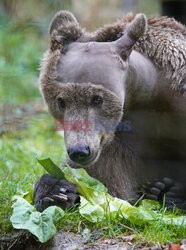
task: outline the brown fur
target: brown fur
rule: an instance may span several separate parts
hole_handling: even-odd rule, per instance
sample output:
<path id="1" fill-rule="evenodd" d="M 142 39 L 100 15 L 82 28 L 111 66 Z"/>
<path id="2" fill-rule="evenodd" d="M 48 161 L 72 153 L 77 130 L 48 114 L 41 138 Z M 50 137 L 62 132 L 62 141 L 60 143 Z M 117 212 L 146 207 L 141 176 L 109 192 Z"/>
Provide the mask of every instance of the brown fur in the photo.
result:
<path id="1" fill-rule="evenodd" d="M 64 12 L 59 12 L 54 16 L 52 20 L 49 28 L 50 36 L 50 47 L 51 51 L 58 50 L 56 49 L 62 50 L 66 43 L 69 43 L 69 41 L 75 41 L 80 37 L 82 36 L 83 32 L 74 16 L 69 12 L 67 11 L 62 11 Z M 61 27 L 61 23 L 63 22 L 63 24 Z"/>
<path id="2" fill-rule="evenodd" d="M 95 118 L 109 120 L 121 121 L 123 111 L 122 100 L 123 88 L 117 77 L 115 82 L 109 82 L 115 73 L 126 72 L 129 64 L 128 60 L 133 46 L 135 50 L 141 52 L 136 54 L 139 60 L 142 56 L 144 65 L 149 67 L 152 77 L 156 77 L 155 70 L 153 64 L 156 66 L 159 78 L 158 87 L 154 90 L 153 86 L 147 85 L 147 92 L 144 81 L 141 86 L 144 96 L 139 95 L 139 86 L 135 87 L 135 80 L 129 85 L 127 105 L 131 112 L 129 115 L 126 109 L 125 114 L 134 122 L 135 128 L 130 134 L 119 132 L 113 133 L 92 131 L 86 134 L 73 132 L 65 134 L 65 141 L 67 149 L 78 143 L 89 145 L 93 153 L 101 151 L 101 156 L 86 170 L 93 176 L 97 178 L 107 186 L 111 194 L 123 198 L 129 198 L 138 186 L 146 180 L 169 173 L 171 178 L 176 172 L 172 171 L 172 167 L 168 170 L 163 167 L 164 163 L 158 165 L 157 161 L 162 159 L 161 152 L 163 148 L 162 144 L 175 143 L 175 132 L 168 122 L 165 127 L 166 133 L 161 134 L 161 124 L 156 124 L 162 117 L 162 113 L 168 111 L 172 122 L 172 111 L 176 111 L 172 107 L 172 101 L 176 95 L 174 89 L 178 90 L 183 93 L 185 89 L 185 74 L 186 70 L 185 61 L 186 54 L 185 45 L 185 27 L 174 20 L 166 17 L 148 19 L 148 26 L 144 15 L 136 16 L 132 14 L 120 20 L 115 25 L 108 25 L 92 34 L 85 33 L 79 26 L 75 18 L 69 12 L 57 13 L 52 22 L 50 28 L 51 39 L 49 49 L 45 55 L 41 67 L 40 83 L 45 100 L 53 117 L 57 119 L 84 120 L 89 120 L 93 122 Z M 102 95 L 105 99 L 103 105 L 98 108 L 90 108 L 91 99 L 96 95 Z M 178 159 L 185 160 L 185 142 L 173 147 L 172 152 L 182 156 Z M 64 99 L 66 104 L 66 111 L 61 111 L 57 103 L 58 98 Z M 135 149 L 146 162 L 146 166 L 142 166 L 136 155 Z M 87 53 L 91 61 L 95 58 L 95 65 L 87 60 Z M 180 122 L 182 115 L 178 112 L 177 117 Z M 68 162 L 73 167 L 79 167 L 72 162 Z M 167 90 L 167 82 L 173 87 Z M 100 83 L 100 81 L 104 72 L 104 81 Z M 92 76 L 93 71 L 95 79 L 89 80 Z M 152 93 L 148 91 L 148 87 L 153 89 Z M 176 171 L 180 177 L 182 171 Z M 101 77 L 96 82 L 97 74 Z M 168 134 L 168 138 L 164 138 L 164 134 Z M 181 147 L 184 154 L 179 153 Z M 80 68 L 83 59 L 85 63 Z M 87 78 L 84 82 L 81 77 Z M 80 58 L 76 58 L 79 52 Z M 153 113 L 155 108 L 157 113 Z M 130 144 L 134 144 L 134 149 Z M 178 165 L 183 165 L 179 161 Z M 154 168 L 154 164 L 159 166 Z M 112 72 L 108 71 L 111 67 Z M 105 43 L 109 41 L 113 43 Z"/>
<path id="3" fill-rule="evenodd" d="M 135 44 L 134 49 L 142 53 L 151 59 L 162 73 L 167 76 L 165 77 L 171 81 L 171 87 L 176 90 L 178 90 L 183 93 L 186 88 L 186 42 L 186 27 L 177 21 L 173 18 L 163 17 L 157 18 L 151 16 L 148 20 L 148 28 L 144 36 L 140 38 L 138 42 Z M 104 41 L 112 41 L 117 39 L 122 36 L 125 31 L 127 24 L 131 22 L 135 18 L 135 14 L 129 14 L 128 16 L 123 18 L 113 25 L 108 25 L 94 33 L 96 34 L 91 38 L 101 42 Z"/>
<path id="4" fill-rule="evenodd" d="M 186 70 L 186 43 L 185 38 L 186 34 L 186 30 L 185 26 L 171 18 L 164 17 L 156 18 L 151 16 L 148 20 L 148 28 L 144 36 L 140 38 L 138 42 L 134 45 L 135 50 L 139 51 L 151 59 L 162 73 L 167 76 L 165 77 L 171 81 L 171 87 L 176 90 L 178 90 L 183 93 L 186 88 L 186 78 L 185 74 Z M 90 41 L 106 42 L 115 40 L 122 36 L 126 29 L 128 24 L 134 20 L 136 14 L 130 14 L 127 16 L 120 20 L 115 24 L 111 25 L 107 25 L 103 28 L 100 29 L 93 34 L 89 34 L 82 31 L 77 23 L 70 23 L 65 26 L 57 28 L 58 32 L 55 29 L 51 38 L 51 49 L 53 50 L 57 48 L 61 49 L 64 44 L 62 41 L 64 36 L 66 42 L 66 39 L 74 41 L 74 40 L 78 39 L 83 42 Z"/>

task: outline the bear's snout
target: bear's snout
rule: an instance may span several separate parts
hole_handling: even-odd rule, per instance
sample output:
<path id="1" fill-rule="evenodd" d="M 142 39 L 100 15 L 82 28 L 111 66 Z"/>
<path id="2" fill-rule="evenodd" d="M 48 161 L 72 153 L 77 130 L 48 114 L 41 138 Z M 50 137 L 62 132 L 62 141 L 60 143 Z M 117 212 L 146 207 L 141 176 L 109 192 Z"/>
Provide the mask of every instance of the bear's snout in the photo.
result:
<path id="1" fill-rule="evenodd" d="M 75 162 L 77 163 L 84 164 L 88 162 L 90 158 L 91 154 L 89 146 L 85 145 L 75 145 L 77 146 L 70 147 L 67 151 L 70 159 Z"/>

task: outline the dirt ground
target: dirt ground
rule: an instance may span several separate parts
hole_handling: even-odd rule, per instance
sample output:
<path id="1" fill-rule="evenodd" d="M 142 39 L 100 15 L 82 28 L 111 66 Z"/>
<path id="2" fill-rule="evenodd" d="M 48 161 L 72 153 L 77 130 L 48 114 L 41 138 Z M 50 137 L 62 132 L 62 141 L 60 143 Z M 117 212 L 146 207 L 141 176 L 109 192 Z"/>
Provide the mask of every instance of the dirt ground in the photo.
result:
<path id="1" fill-rule="evenodd" d="M 121 237 L 114 239 L 97 238 L 93 238 L 87 241 L 79 234 L 75 234 L 71 232 L 65 232 L 64 230 L 60 230 L 53 238 L 46 243 L 41 243 L 32 235 L 28 232 L 24 230 L 19 230 L 21 231 L 16 231 L 12 234 L 8 236 L 0 236 L 0 250 L 64 250 L 78 250 L 93 249 L 97 250 L 101 249 L 106 250 L 106 249 L 110 250 L 114 249 L 123 250 L 133 249 L 154 250 L 162 249 L 167 250 L 186 250 L 186 239 L 182 240 L 181 244 L 174 244 L 165 245 L 160 247 L 156 246 L 149 247 L 146 243 L 142 243 L 138 245 L 136 244 L 133 236 L 132 235 Z"/>

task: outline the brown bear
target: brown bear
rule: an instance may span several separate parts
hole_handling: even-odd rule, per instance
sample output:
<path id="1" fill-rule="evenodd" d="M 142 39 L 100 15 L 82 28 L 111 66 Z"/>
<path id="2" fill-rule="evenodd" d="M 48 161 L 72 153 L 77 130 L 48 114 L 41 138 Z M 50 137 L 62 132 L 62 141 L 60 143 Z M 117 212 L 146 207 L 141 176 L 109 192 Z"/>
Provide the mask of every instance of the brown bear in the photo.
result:
<path id="1" fill-rule="evenodd" d="M 166 193 L 166 204 L 169 205 L 173 203 L 183 208 L 185 207 L 186 131 L 185 127 L 186 115 L 186 99 L 184 95 L 186 84 L 185 76 L 186 72 L 185 60 L 186 56 L 185 27 L 173 19 L 163 17 L 158 19 L 154 18 L 147 19 L 144 14 L 130 15 L 113 25 L 110 25 L 90 34 L 81 29 L 75 17 L 69 11 L 60 11 L 54 17 L 50 25 L 50 48 L 46 53 L 41 65 L 40 83 L 42 93 L 50 113 L 54 118 L 63 120 L 65 124 L 64 134 L 65 144 L 68 155 L 68 163 L 72 168 L 84 167 L 91 176 L 96 178 L 106 185 L 110 194 L 123 199 L 129 199 L 135 196 L 137 190 L 142 189 L 148 193 L 145 197 L 156 200 L 161 200 Z M 58 205 L 64 208 L 70 207 L 79 200 L 75 185 L 64 180 L 58 179 L 51 175 L 45 175 L 38 180 L 35 186 L 34 195 L 35 206 L 40 211 L 51 205 Z"/>

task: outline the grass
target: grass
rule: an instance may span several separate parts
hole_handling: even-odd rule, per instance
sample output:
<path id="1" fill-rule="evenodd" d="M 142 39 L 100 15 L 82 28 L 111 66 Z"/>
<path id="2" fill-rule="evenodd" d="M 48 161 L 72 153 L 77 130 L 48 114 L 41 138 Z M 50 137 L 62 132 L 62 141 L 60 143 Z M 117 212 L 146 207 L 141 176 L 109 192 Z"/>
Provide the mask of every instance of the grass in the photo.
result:
<path id="1" fill-rule="evenodd" d="M 0 212 L 1 210 L 0 219 L 0 225 L 2 225 L 2 232 L 7 233 L 11 230 L 11 226 L 9 220 L 11 212 L 11 198 L 14 194 L 18 194 L 26 192 L 33 188 L 34 184 L 37 180 L 44 172 L 43 168 L 37 163 L 37 158 L 45 158 L 49 156 L 56 159 L 56 162 L 60 163 L 62 159 L 62 156 L 64 148 L 63 139 L 61 136 L 54 132 L 54 123 L 52 119 L 46 114 L 40 114 L 35 117 L 25 118 L 27 124 L 27 128 L 19 131 L 13 131 L 8 133 L 1 137 L 0 144 L 0 160 L 1 164 L 0 171 Z"/>
<path id="2" fill-rule="evenodd" d="M 83 232 L 88 229 L 89 234 L 85 238 L 88 242 L 92 242 L 97 235 L 100 238 L 113 238 L 123 240 L 125 240 L 125 236 L 132 235 L 134 236 L 133 247 L 143 243 L 144 244 L 150 246 L 157 245 L 161 246 L 163 244 L 168 244 L 173 242 L 178 243 L 186 236 L 186 228 L 182 227 L 179 228 L 172 225 L 166 226 L 160 220 L 155 222 L 150 225 L 148 224 L 142 227 L 136 226 L 128 221 L 124 219 L 120 220 L 117 216 L 100 222 L 94 223 L 89 222 L 79 214 L 77 208 L 73 208 L 70 212 L 68 211 L 65 212 L 65 217 L 58 223 L 58 228 L 63 228 L 67 231 L 71 231 L 75 233 L 80 233 L 84 236 Z M 175 214 L 181 212 L 176 209 L 174 212 Z"/>
<path id="3" fill-rule="evenodd" d="M 11 197 L 16 194 L 22 194 L 33 189 L 34 184 L 45 171 L 37 162 L 37 158 L 45 158 L 49 157 L 54 160 L 58 166 L 63 159 L 64 147 L 63 137 L 62 137 L 54 131 L 54 123 L 51 117 L 47 114 L 38 114 L 30 118 L 26 117 L 23 119 L 27 127 L 19 131 L 13 131 L 5 134 L 1 137 L 0 144 L 0 160 L 1 164 L 0 173 L 0 212 L 1 210 L 0 219 L 1 230 L 3 234 L 11 233 L 13 229 L 9 220 L 12 212 L 11 206 L 12 204 Z M 160 220 L 150 225 L 146 225 L 143 227 L 136 226 L 125 220 L 118 222 L 118 219 L 109 217 L 105 220 L 96 224 L 88 221 L 80 215 L 77 208 L 74 208 L 70 211 L 65 211 L 65 216 L 58 224 L 58 228 L 62 228 L 68 231 L 72 231 L 75 233 L 83 233 L 85 229 L 88 229 L 88 235 L 84 238 L 90 242 L 98 235 L 102 238 L 118 238 L 122 239 L 129 232 L 135 235 L 135 242 L 132 244 L 138 244 L 142 242 L 149 245 L 166 244 L 171 242 L 175 242 L 179 243 L 182 239 L 186 237 L 186 228 L 180 227 L 180 229 L 173 226 L 164 226 Z M 180 213 L 176 208 L 173 213 L 175 214 Z"/>

